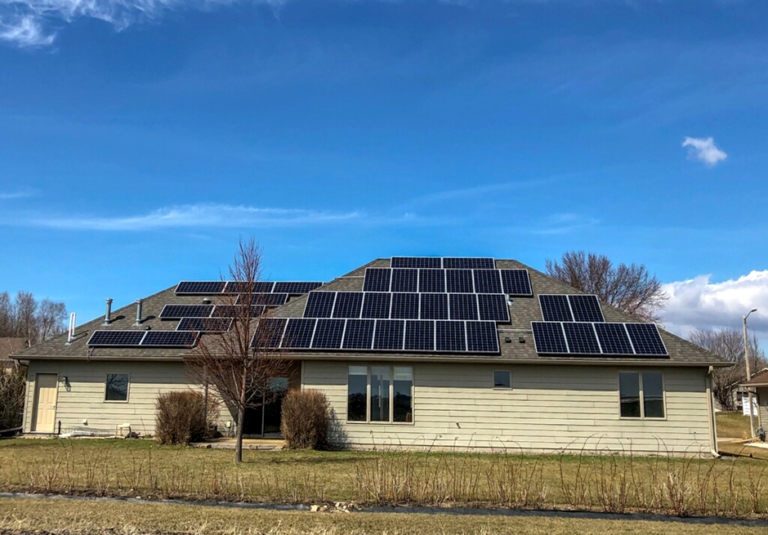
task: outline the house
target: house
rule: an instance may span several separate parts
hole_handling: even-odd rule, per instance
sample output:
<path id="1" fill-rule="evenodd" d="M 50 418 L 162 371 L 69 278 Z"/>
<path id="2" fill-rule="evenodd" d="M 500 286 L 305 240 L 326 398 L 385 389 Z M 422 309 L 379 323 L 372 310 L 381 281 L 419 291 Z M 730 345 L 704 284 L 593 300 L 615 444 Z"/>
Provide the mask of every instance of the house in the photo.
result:
<path id="1" fill-rule="evenodd" d="M 279 322 L 283 343 L 295 363 L 294 372 L 276 382 L 275 388 L 315 389 L 325 393 L 330 404 L 334 444 L 354 448 L 394 447 L 555 452 L 561 450 L 710 455 L 717 451 L 711 376 L 713 367 L 729 365 L 710 353 L 651 324 L 644 323 L 515 260 L 393 257 L 374 261 L 328 283 L 265 283 L 264 291 L 274 294 L 267 303 L 274 307 L 269 321 Z M 204 329 L 200 317 L 218 316 L 216 303 L 233 283 L 186 281 L 77 328 L 71 342 L 63 335 L 16 354 L 29 362 L 27 404 L 24 417 L 24 434 L 37 434 L 84 426 L 109 431 L 126 424 L 144 436 L 154 433 L 155 401 L 160 392 L 193 388 L 182 363 L 190 344 L 189 329 Z M 246 415 L 245 433 L 264 436 L 279 431 L 279 405 Z M 220 425 L 223 432 L 231 432 L 235 419 L 223 410 Z"/>
<path id="2" fill-rule="evenodd" d="M 11 355 L 21 350 L 27 346 L 27 340 L 21 337 L 0 337 L 0 370 L 6 371 L 14 369 L 18 366 L 17 361 L 11 359 Z"/>
<path id="3" fill-rule="evenodd" d="M 746 392 L 752 391 L 757 405 L 758 426 L 763 428 L 763 422 L 768 422 L 768 370 L 762 370 L 761 372 L 753 376 L 750 380 L 743 383 L 739 386 L 745 391 L 744 403 L 748 403 L 746 396 Z M 745 414 L 749 414 L 748 410 Z"/>

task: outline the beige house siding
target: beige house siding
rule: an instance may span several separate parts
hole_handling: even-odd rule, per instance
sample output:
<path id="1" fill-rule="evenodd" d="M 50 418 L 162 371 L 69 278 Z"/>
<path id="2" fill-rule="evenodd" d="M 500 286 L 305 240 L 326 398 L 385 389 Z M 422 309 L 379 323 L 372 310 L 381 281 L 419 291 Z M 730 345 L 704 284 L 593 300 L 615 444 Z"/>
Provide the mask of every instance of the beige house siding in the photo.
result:
<path id="1" fill-rule="evenodd" d="M 756 392 L 758 407 L 759 423 L 765 430 L 765 426 L 768 426 L 768 387 L 756 387 Z"/>
<path id="2" fill-rule="evenodd" d="M 161 393 L 176 390 L 186 390 L 194 388 L 189 382 L 183 363 L 67 361 L 48 361 L 39 360 L 31 362 L 28 371 L 28 384 L 23 427 L 25 433 L 30 433 L 33 419 L 35 380 L 37 373 L 58 373 L 58 393 L 55 420 L 57 425 L 60 420 L 63 429 L 74 427 L 86 427 L 94 429 L 114 431 L 117 425 L 130 424 L 133 431 L 142 435 L 154 434 L 155 422 L 155 406 L 157 398 Z M 130 373 L 128 402 L 108 402 L 104 400 L 107 373 Z M 222 422 L 233 419 L 223 407 L 220 418 Z M 65 385 L 64 376 L 69 381 Z M 82 423 L 87 419 L 87 427 Z"/>
<path id="3" fill-rule="evenodd" d="M 664 368 L 666 418 L 662 420 L 621 419 L 619 415 L 618 370 L 627 368 L 591 366 L 557 366 L 414 363 L 414 424 L 396 424 L 346 423 L 347 407 L 346 401 L 348 362 L 305 361 L 302 374 L 304 387 L 325 391 L 332 408 L 336 443 L 352 447 L 429 446 L 443 448 L 522 449 L 533 451 L 579 450 L 583 447 L 592 450 L 653 453 L 669 451 L 680 454 L 708 454 L 710 450 L 709 403 L 706 392 L 707 372 L 705 368 Z M 493 389 L 493 370 L 510 369 L 512 378 L 512 390 Z"/>

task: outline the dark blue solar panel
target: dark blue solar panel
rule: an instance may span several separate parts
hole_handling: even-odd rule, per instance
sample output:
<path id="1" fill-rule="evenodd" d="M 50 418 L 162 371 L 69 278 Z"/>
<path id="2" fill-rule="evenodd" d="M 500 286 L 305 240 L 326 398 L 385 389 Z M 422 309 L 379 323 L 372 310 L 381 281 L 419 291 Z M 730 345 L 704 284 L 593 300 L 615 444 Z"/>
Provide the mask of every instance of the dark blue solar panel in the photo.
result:
<path id="1" fill-rule="evenodd" d="M 311 347 L 314 349 L 340 349 L 345 325 L 345 320 L 337 319 L 318 319 Z"/>
<path id="2" fill-rule="evenodd" d="M 275 282 L 260 282 L 262 281 L 248 283 L 244 281 L 229 281 L 224 292 L 232 294 L 247 293 L 253 293 L 257 294 L 264 293 L 272 293 Z"/>
<path id="3" fill-rule="evenodd" d="M 251 347 L 260 350 L 275 348 L 280 346 L 287 322 L 287 318 L 261 318 L 251 342 Z"/>
<path id="4" fill-rule="evenodd" d="M 176 330 L 181 331 L 215 332 L 225 332 L 229 330 L 233 320 L 229 318 L 216 318 L 182 318 L 178 325 Z"/>
<path id="5" fill-rule="evenodd" d="M 442 268 L 442 263 L 441 258 L 427 257 L 392 257 L 391 262 L 391 268 Z"/>
<path id="6" fill-rule="evenodd" d="M 599 355 L 601 352 L 596 335 L 591 323 L 566 322 L 562 324 L 565 333 L 566 339 L 570 353 L 579 354 Z"/>
<path id="7" fill-rule="evenodd" d="M 381 292 L 390 292 L 390 287 L 391 269 L 385 268 L 367 268 L 365 274 L 363 291 Z"/>
<path id="8" fill-rule="evenodd" d="M 564 334 L 561 323 L 557 322 L 532 322 L 532 326 L 534 341 L 537 353 L 542 354 L 568 354 L 568 349 L 566 343 Z"/>
<path id="9" fill-rule="evenodd" d="M 450 269 L 446 271 L 446 289 L 448 293 L 474 293 L 474 288 L 472 271 L 467 269 Z"/>
<path id="10" fill-rule="evenodd" d="M 374 338 L 374 350 L 403 350 L 404 328 L 405 322 L 401 320 L 376 320 L 376 324 Z"/>
<path id="11" fill-rule="evenodd" d="M 283 338 L 282 347 L 289 348 L 310 348 L 314 331 L 317 320 L 304 318 L 289 318 Z"/>
<path id="12" fill-rule="evenodd" d="M 292 295 L 301 295 L 309 292 L 323 285 L 323 282 L 276 282 L 273 291 L 276 293 L 284 293 Z"/>
<path id="13" fill-rule="evenodd" d="M 218 294 L 223 292 L 226 283 L 223 281 L 181 281 L 178 285 L 175 291 L 176 294 L 188 294 L 192 295 L 199 294 L 201 295 L 206 294 Z"/>
<path id="14" fill-rule="evenodd" d="M 131 346 L 138 346 L 145 335 L 146 331 L 95 331 L 89 340 L 87 345 L 91 347 L 108 347 Z"/>
<path id="15" fill-rule="evenodd" d="M 447 269 L 455 268 L 458 269 L 495 269 L 494 258 L 459 258 L 445 257 L 443 260 L 443 267 Z"/>
<path id="16" fill-rule="evenodd" d="M 376 292 L 365 292 L 362 311 L 362 318 L 367 318 L 386 319 L 390 317 L 390 307 L 392 294 Z"/>
<path id="17" fill-rule="evenodd" d="M 242 304 L 250 302 L 251 306 L 252 305 L 279 306 L 285 304 L 288 299 L 288 294 L 282 293 L 272 293 L 268 294 L 244 294 L 240 296 L 238 302 Z"/>
<path id="18" fill-rule="evenodd" d="M 161 312 L 159 317 L 162 319 L 180 319 L 186 317 L 197 317 L 195 318 L 209 317 L 214 309 L 214 305 L 165 305 Z"/>
<path id="19" fill-rule="evenodd" d="M 467 351 L 471 353 L 499 353 L 499 345 L 497 329 L 495 322 L 478 321 L 466 321 L 467 339 Z"/>
<path id="20" fill-rule="evenodd" d="M 635 353 L 639 355 L 664 356 L 668 354 L 657 328 L 656 324 L 629 323 L 625 323 L 630 338 L 635 350 Z"/>
<path id="21" fill-rule="evenodd" d="M 568 295 L 539 295 L 539 299 L 544 321 L 563 321 L 568 322 L 573 320 L 570 308 L 568 302 Z"/>
<path id="22" fill-rule="evenodd" d="M 321 317 L 326 318 L 331 317 L 336 296 L 336 292 L 309 292 L 305 308 L 304 317 L 313 317 L 317 318 Z"/>
<path id="23" fill-rule="evenodd" d="M 420 318 L 429 320 L 448 319 L 448 294 L 443 293 L 421 294 L 420 313 Z"/>
<path id="24" fill-rule="evenodd" d="M 391 319 L 419 319 L 419 294 L 413 293 L 392 293 Z"/>
<path id="25" fill-rule="evenodd" d="M 594 325 L 603 353 L 610 355 L 633 355 L 634 352 L 624 325 L 621 323 L 595 323 Z"/>
<path id="26" fill-rule="evenodd" d="M 418 292 L 418 269 L 393 269 L 392 272 L 391 292 Z"/>
<path id="27" fill-rule="evenodd" d="M 575 321 L 586 322 L 603 322 L 604 318 L 596 295 L 569 295 L 569 299 L 573 316 Z"/>
<path id="28" fill-rule="evenodd" d="M 363 299 L 364 294 L 361 292 L 338 292 L 337 295 L 333 311 L 333 318 L 360 318 Z"/>
<path id="29" fill-rule="evenodd" d="M 435 347 L 435 327 L 433 321 L 406 321 L 405 334 L 405 350 L 422 351 L 434 351 Z"/>
<path id="30" fill-rule="evenodd" d="M 372 349 L 373 336 L 375 321 L 371 319 L 370 320 L 364 319 L 359 320 L 353 319 L 347 320 L 342 345 L 343 349 Z"/>
<path id="31" fill-rule="evenodd" d="M 503 293 L 516 296 L 528 296 L 532 295 L 531 285 L 528 272 L 524 269 L 502 269 L 500 272 L 502 282 Z"/>
<path id="32" fill-rule="evenodd" d="M 477 320 L 479 316 L 478 315 L 477 296 L 474 294 L 449 294 L 449 314 L 451 320 Z"/>
<path id="33" fill-rule="evenodd" d="M 445 292 L 445 270 L 439 269 L 419 269 L 419 292 L 425 293 L 430 292 Z"/>
<path id="34" fill-rule="evenodd" d="M 466 338 L 465 325 L 463 321 L 436 321 L 436 350 L 448 352 L 466 352 Z"/>
<path id="35" fill-rule="evenodd" d="M 158 347 L 179 347 L 190 348 L 195 345 L 197 338 L 195 332 L 183 331 L 154 331 L 148 331 L 141 342 L 141 346 Z"/>
<path id="36" fill-rule="evenodd" d="M 255 318 L 259 316 L 263 313 L 264 307 L 260 306 L 234 305 L 216 305 L 213 311 L 212 317 L 221 318 L 238 318 L 247 314 L 250 313 L 250 317 Z"/>
<path id="37" fill-rule="evenodd" d="M 475 292 L 480 293 L 502 293 L 501 280 L 499 270 L 491 269 L 481 269 L 474 271 Z"/>
<path id="38" fill-rule="evenodd" d="M 506 296 L 502 294 L 477 294 L 479 314 L 480 320 L 485 320 L 501 322 L 510 322 L 509 310 Z"/>

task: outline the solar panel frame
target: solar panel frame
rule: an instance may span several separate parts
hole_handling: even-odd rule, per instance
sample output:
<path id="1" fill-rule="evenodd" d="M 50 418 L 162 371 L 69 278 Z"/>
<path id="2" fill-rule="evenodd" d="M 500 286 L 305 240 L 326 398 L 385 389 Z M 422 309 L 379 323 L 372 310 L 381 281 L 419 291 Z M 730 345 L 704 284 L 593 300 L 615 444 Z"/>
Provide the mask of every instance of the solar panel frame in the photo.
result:
<path id="1" fill-rule="evenodd" d="M 190 331 L 168 331 L 153 330 L 147 331 L 146 336 L 142 339 L 140 347 L 155 347 L 160 348 L 181 347 L 189 349 L 193 348 L 197 342 L 197 333 Z"/>
<path id="2" fill-rule="evenodd" d="M 280 347 L 294 349 L 304 348 L 309 349 L 311 345 L 317 322 L 317 318 L 289 318 L 282 337 Z"/>
<path id="3" fill-rule="evenodd" d="M 449 293 L 475 293 L 474 288 L 474 284 L 473 273 L 471 269 L 446 269 L 446 291 Z"/>
<path id="4" fill-rule="evenodd" d="M 570 354 L 589 355 L 602 355 L 602 350 L 592 323 L 590 322 L 563 322 L 562 326 Z"/>
<path id="5" fill-rule="evenodd" d="M 221 333 L 226 332 L 230 329 L 233 322 L 232 318 L 218 317 L 210 317 L 206 318 L 182 318 L 176 328 L 177 331 L 193 331 L 211 333 Z"/>
<path id="6" fill-rule="evenodd" d="M 392 294 L 385 292 L 364 292 L 363 307 L 362 306 L 361 318 L 366 319 L 389 319 L 390 317 L 391 302 Z"/>
<path id="7" fill-rule="evenodd" d="M 213 295 L 222 293 L 226 284 L 226 281 L 180 281 L 173 292 L 178 295 Z"/>
<path id="8" fill-rule="evenodd" d="M 349 350 L 358 350 L 373 349 L 373 337 L 376 324 L 376 320 L 372 319 L 348 319 L 346 323 L 344 334 L 342 341 L 342 349 Z"/>
<path id="9" fill-rule="evenodd" d="M 477 301 L 480 320 L 491 321 L 506 323 L 511 322 L 510 317 L 509 308 L 506 295 L 502 294 L 477 294 Z"/>
<path id="10" fill-rule="evenodd" d="M 477 294 L 449 294 L 449 320 L 479 320 L 479 310 L 477 302 Z"/>
<path id="11" fill-rule="evenodd" d="M 435 349 L 435 322 L 430 320 L 407 320 L 405 326 L 404 351 L 419 351 L 433 352 Z"/>
<path id="12" fill-rule="evenodd" d="M 337 293 L 338 292 L 314 291 L 308 294 L 303 315 L 306 318 L 330 318 L 332 314 Z"/>
<path id="13" fill-rule="evenodd" d="M 485 321 L 468 321 L 464 323 L 466 327 L 467 353 L 489 353 L 498 354 L 500 350 L 497 327 L 495 322 Z"/>
<path id="14" fill-rule="evenodd" d="M 390 319 L 419 319 L 420 307 L 419 293 L 392 293 L 391 304 Z"/>
<path id="15" fill-rule="evenodd" d="M 373 350 L 390 351 L 402 351 L 404 347 L 404 340 L 405 320 L 400 320 L 391 319 L 387 320 L 376 320 L 373 344 Z"/>
<path id="16" fill-rule="evenodd" d="M 625 326 L 636 355 L 657 357 L 669 355 L 668 351 L 659 332 L 657 325 L 652 323 L 624 323 Z"/>
<path id="17" fill-rule="evenodd" d="M 482 257 L 469 257 L 465 258 L 455 257 L 443 257 L 442 262 L 442 267 L 446 269 L 495 269 L 496 267 L 494 258 Z"/>
<path id="18" fill-rule="evenodd" d="M 539 303 L 544 321 L 573 321 L 573 316 L 567 294 L 539 294 Z"/>
<path id="19" fill-rule="evenodd" d="M 494 293 L 498 294 L 502 293 L 501 279 L 499 270 L 495 269 L 473 269 L 473 274 L 475 293 Z"/>
<path id="20" fill-rule="evenodd" d="M 274 284 L 274 288 L 272 291 L 276 293 L 285 293 L 291 295 L 303 295 L 308 293 L 323 285 L 323 282 L 315 281 L 276 281 Z"/>
<path id="21" fill-rule="evenodd" d="M 562 326 L 562 322 L 541 322 L 533 321 L 531 325 L 534 341 L 535 349 L 538 354 L 552 355 L 569 354 L 569 350 L 564 331 Z"/>
<path id="22" fill-rule="evenodd" d="M 131 330 L 95 330 L 92 334 L 87 343 L 88 347 L 138 347 L 146 334 L 147 331 Z"/>
<path id="23" fill-rule="evenodd" d="M 574 321 L 579 322 L 603 322 L 605 321 L 597 295 L 591 294 L 570 294 L 568 297 L 570 307 L 573 315 Z"/>
<path id="24" fill-rule="evenodd" d="M 214 309 L 214 305 L 202 304 L 165 304 L 159 315 L 159 319 L 179 319 L 187 317 L 192 317 L 201 318 L 210 317 Z"/>
<path id="25" fill-rule="evenodd" d="M 337 292 L 332 314 L 332 318 L 351 318 L 355 319 L 361 316 L 364 293 L 362 292 Z"/>
<path id="26" fill-rule="evenodd" d="M 419 318 L 425 320 L 448 320 L 448 294 L 442 293 L 426 293 L 420 295 L 420 311 Z"/>
<path id="27" fill-rule="evenodd" d="M 388 268 L 366 268 L 364 279 L 363 291 L 380 292 L 390 292 L 391 275 L 392 270 Z"/>
<path id="28" fill-rule="evenodd" d="M 466 333 L 465 321 L 435 321 L 435 349 L 439 352 L 462 353 L 467 352 Z"/>
<path id="29" fill-rule="evenodd" d="M 414 268 L 437 269 L 442 268 L 442 257 L 392 257 L 390 260 L 390 268 Z"/>
<path id="30" fill-rule="evenodd" d="M 444 293 L 446 290 L 446 277 L 445 270 L 441 269 L 419 269 L 418 280 L 418 293 Z"/>
<path id="31" fill-rule="evenodd" d="M 342 319 L 318 318 L 312 341 L 311 349 L 341 349 L 341 345 L 343 338 L 346 321 Z"/>
<path id="32" fill-rule="evenodd" d="M 514 296 L 533 296 L 532 288 L 528 271 L 525 269 L 500 269 L 500 275 L 502 282 L 502 287 L 503 293 Z"/>
<path id="33" fill-rule="evenodd" d="M 635 354 L 629 335 L 623 323 L 617 323 L 595 322 L 593 326 L 601 346 L 603 354 L 608 355 L 626 356 Z"/>
<path id="34" fill-rule="evenodd" d="M 419 280 L 419 269 L 403 268 L 391 269 L 391 283 L 390 292 L 418 292 Z"/>

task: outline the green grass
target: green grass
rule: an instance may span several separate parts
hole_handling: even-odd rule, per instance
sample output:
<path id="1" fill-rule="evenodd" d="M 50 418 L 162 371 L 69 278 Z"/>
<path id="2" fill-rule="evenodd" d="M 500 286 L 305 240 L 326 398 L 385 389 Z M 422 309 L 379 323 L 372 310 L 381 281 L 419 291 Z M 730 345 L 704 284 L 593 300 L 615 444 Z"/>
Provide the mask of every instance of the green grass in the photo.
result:
<path id="1" fill-rule="evenodd" d="M 685 524 L 676 522 L 559 518 L 540 516 L 524 517 L 452 516 L 446 515 L 282 512 L 161 504 L 111 503 L 78 502 L 34 499 L 0 499 L 0 533 L 44 533 L 80 535 L 107 533 L 118 535 L 184 533 L 199 535 L 216 534 L 266 534 L 357 535 L 380 534 L 396 535 L 410 533 L 471 534 L 568 535 L 574 534 L 635 535 L 751 535 L 766 532 L 765 528 L 718 525 Z"/>
<path id="2" fill-rule="evenodd" d="M 727 438 L 748 439 L 750 432 L 749 417 L 740 412 L 735 411 L 731 412 L 722 411 L 716 414 L 716 422 L 718 438 Z"/>

